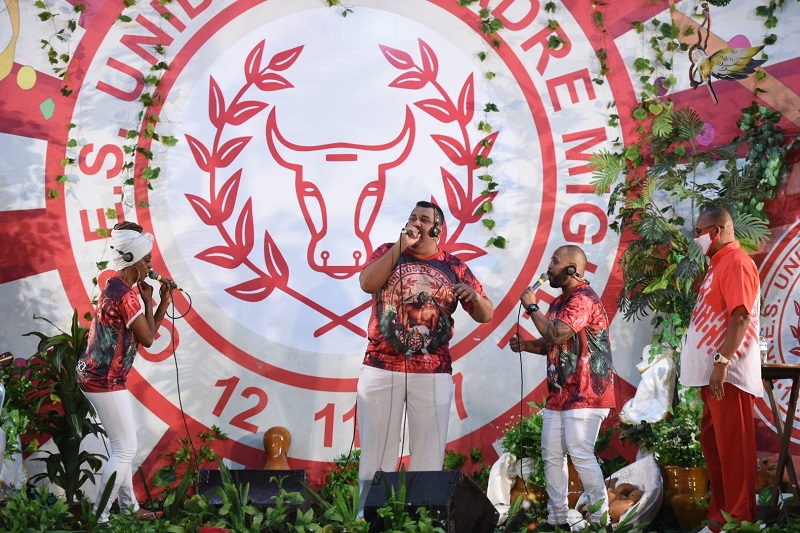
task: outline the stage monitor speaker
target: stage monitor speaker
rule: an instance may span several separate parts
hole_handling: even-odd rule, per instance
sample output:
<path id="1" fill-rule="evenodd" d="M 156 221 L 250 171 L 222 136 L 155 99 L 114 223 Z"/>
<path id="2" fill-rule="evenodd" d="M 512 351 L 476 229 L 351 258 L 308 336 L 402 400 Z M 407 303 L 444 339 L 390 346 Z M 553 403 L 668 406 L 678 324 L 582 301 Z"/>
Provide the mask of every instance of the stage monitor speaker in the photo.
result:
<path id="1" fill-rule="evenodd" d="M 300 483 L 306 481 L 305 470 L 274 470 L 241 469 L 237 470 L 230 470 L 232 481 L 235 485 L 249 485 L 248 503 L 262 510 L 275 504 L 273 499 L 280 494 L 281 487 L 285 492 L 300 492 L 308 503 L 309 499 L 304 488 Z M 219 470 L 201 469 L 199 475 L 198 492 L 206 497 L 210 505 L 221 506 L 222 501 L 219 495 L 214 492 L 215 488 L 222 486 L 222 480 Z"/>
<path id="2" fill-rule="evenodd" d="M 397 494 L 403 478 L 405 482 L 406 492 L 405 504 L 410 515 L 416 519 L 418 508 L 426 508 L 433 519 L 448 533 L 492 533 L 497 526 L 498 513 L 484 492 L 470 478 L 460 471 L 421 471 L 419 472 L 379 472 L 375 474 L 368 493 L 364 510 L 365 519 L 369 522 L 371 532 L 385 531 L 383 521 L 378 515 L 378 510 L 387 503 L 387 492 Z"/>

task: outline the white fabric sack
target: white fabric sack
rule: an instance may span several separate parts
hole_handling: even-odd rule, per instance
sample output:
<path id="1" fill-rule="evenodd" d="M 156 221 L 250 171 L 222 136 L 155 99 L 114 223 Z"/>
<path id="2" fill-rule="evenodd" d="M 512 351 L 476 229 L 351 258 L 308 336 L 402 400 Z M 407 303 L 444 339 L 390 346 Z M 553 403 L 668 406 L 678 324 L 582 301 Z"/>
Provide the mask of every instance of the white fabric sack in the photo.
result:
<path id="1" fill-rule="evenodd" d="M 637 424 L 643 421 L 654 423 L 660 421 L 665 417 L 672 400 L 672 396 L 675 384 L 676 370 L 672 350 L 665 346 L 661 354 L 657 355 L 651 364 L 649 355 L 650 345 L 643 349 L 643 360 L 636 366 L 641 374 L 641 379 L 633 398 L 627 401 L 620 412 L 619 417 L 622 422 L 629 424 Z"/>
<path id="2" fill-rule="evenodd" d="M 640 488 L 644 493 L 639 502 L 621 516 L 619 520 L 620 523 L 630 517 L 629 524 L 636 525 L 646 522 L 652 522 L 660 510 L 663 498 L 663 481 L 660 469 L 655 460 L 653 455 L 651 454 L 619 470 L 606 479 L 607 485 L 611 478 L 617 478 L 616 484 L 630 483 Z M 587 524 L 578 520 L 583 518 L 578 514 L 575 521 L 569 520 L 573 531 L 582 531 Z M 576 504 L 576 508 L 589 501 L 585 494 L 581 494 Z"/>
<path id="3" fill-rule="evenodd" d="M 510 506 L 510 492 L 515 483 L 516 477 L 527 478 L 533 473 L 534 464 L 533 459 L 529 458 L 518 460 L 515 455 L 504 452 L 492 466 L 490 470 L 487 491 L 487 496 L 489 500 L 495 507 L 499 514 L 498 526 L 502 524 L 507 520 Z"/>

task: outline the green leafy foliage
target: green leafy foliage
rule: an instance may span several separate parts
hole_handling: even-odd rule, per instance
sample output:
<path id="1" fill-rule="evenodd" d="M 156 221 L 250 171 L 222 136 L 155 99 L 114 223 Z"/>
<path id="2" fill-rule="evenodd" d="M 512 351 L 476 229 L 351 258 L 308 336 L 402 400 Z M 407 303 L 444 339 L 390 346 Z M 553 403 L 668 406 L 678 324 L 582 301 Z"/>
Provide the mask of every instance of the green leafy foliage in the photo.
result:
<path id="1" fill-rule="evenodd" d="M 696 388 L 681 388 L 679 390 L 679 401 L 674 413 L 668 416 L 663 420 L 653 425 L 656 438 L 653 446 L 656 460 L 663 465 L 685 467 L 705 467 L 705 461 L 699 441 L 700 428 L 703 410 L 703 403 Z"/>
<path id="2" fill-rule="evenodd" d="M 51 494 L 45 486 L 40 486 L 35 489 L 7 492 L 4 501 L 0 507 L 0 530 L 9 533 L 21 533 L 53 531 L 57 531 L 70 521 L 71 516 L 67 502 Z"/>
<path id="3" fill-rule="evenodd" d="M 105 434 L 94 417 L 94 410 L 77 383 L 75 370 L 81 354 L 86 346 L 88 329 L 79 323 L 77 310 L 73 311 L 70 331 L 63 331 L 44 317 L 33 317 L 49 323 L 61 333 L 50 335 L 36 331 L 24 334 L 40 338 L 36 355 L 28 361 L 30 376 L 39 386 L 28 397 L 38 415 L 34 420 L 34 431 L 51 437 L 58 451 L 44 451 L 44 457 L 36 459 L 45 463 L 46 471 L 33 477 L 32 481 L 44 478 L 64 489 L 66 499 L 69 503 L 80 499 L 83 495 L 81 488 L 86 481 L 93 481 L 101 465 L 101 456 L 81 449 L 82 440 L 87 436 Z"/>
<path id="4" fill-rule="evenodd" d="M 387 503 L 377 511 L 378 516 L 383 523 L 383 531 L 387 531 L 399 533 L 445 533 L 444 529 L 435 525 L 426 507 L 419 507 L 416 511 L 416 516 L 411 515 L 407 501 L 407 487 L 405 479 L 405 468 L 401 467 L 398 478 L 398 485 L 396 489 L 384 480 Z"/>
<path id="5" fill-rule="evenodd" d="M 544 466 L 541 451 L 544 398 L 541 403 L 529 402 L 529 406 L 533 411 L 530 415 L 514 420 L 506 427 L 500 441 L 501 448 L 519 459 L 528 458 L 533 459 L 534 465 L 530 477 L 526 480 L 540 487 L 545 487 Z"/>
<path id="6" fill-rule="evenodd" d="M 345 485 L 350 485 L 357 486 L 358 482 L 358 471 L 361 449 L 354 449 L 348 454 L 342 454 L 334 460 L 334 465 L 326 474 L 321 493 L 322 498 L 329 501 L 339 487 Z"/>
<path id="7" fill-rule="evenodd" d="M 467 458 L 465 455 L 459 453 L 452 450 L 446 450 L 444 461 L 444 469 L 449 470 L 457 470 L 465 466 Z"/>
<path id="8" fill-rule="evenodd" d="M 322 519 L 336 531 L 345 531 L 351 533 L 366 533 L 369 529 L 369 524 L 358 516 L 359 493 L 357 484 L 343 484 L 333 485 L 328 492 L 328 499 L 322 496 L 305 483 L 301 482 L 306 491 L 323 511 Z"/>
<path id="9" fill-rule="evenodd" d="M 169 451 L 164 454 L 164 458 L 168 461 L 167 465 L 156 471 L 151 480 L 151 486 L 165 488 L 159 496 L 162 500 L 162 506 L 165 518 L 177 517 L 181 512 L 185 501 L 189 494 L 191 488 L 196 487 L 199 477 L 199 470 L 212 462 L 216 462 L 219 458 L 218 453 L 211 447 L 216 440 L 227 440 L 228 436 L 216 426 L 212 426 L 211 431 L 203 430 L 193 439 L 187 437 L 178 440 L 178 448 L 173 451 Z M 199 447 L 195 448 L 195 442 L 199 443 Z"/>
<path id="10" fill-rule="evenodd" d="M 12 364 L 0 370 L 0 381 L 5 389 L 5 400 L 0 411 L 0 423 L 5 435 L 5 452 L 4 457 L 9 460 L 14 454 L 24 452 L 18 445 L 20 438 L 25 436 L 31 428 L 31 420 L 37 415 L 30 402 L 26 400 L 32 392 L 34 385 L 28 374 L 27 365 Z M 33 448 L 26 451 L 35 451 Z"/>
<path id="11" fill-rule="evenodd" d="M 245 533 L 261 531 L 265 516 L 253 505 L 249 503 L 249 484 L 242 485 L 234 483 L 229 469 L 220 460 L 219 467 L 222 483 L 211 491 L 211 495 L 219 497 L 222 503 L 220 507 L 213 506 L 203 499 L 198 501 L 200 509 L 210 524 L 220 527 L 228 527 L 237 532 Z"/>
<path id="12" fill-rule="evenodd" d="M 635 112 L 645 128 L 639 140 L 615 151 L 603 150 L 592 155 L 593 183 L 599 195 L 611 190 L 608 213 L 615 219 L 611 227 L 619 232 L 630 232 L 636 237 L 627 242 L 620 263 L 624 286 L 617 300 L 626 320 L 639 319 L 652 315 L 655 345 L 666 343 L 677 348 L 694 306 L 697 293 L 695 284 L 705 272 L 708 262 L 691 240 L 694 218 L 699 211 L 712 205 L 721 205 L 732 213 L 737 237 L 746 251 L 753 252 L 769 237 L 768 222 L 763 203 L 775 195 L 785 169 L 786 153 L 783 135 L 777 123 L 781 115 L 755 103 L 744 110 L 738 123 L 742 134 L 715 148 L 705 149 L 698 143 L 698 137 L 704 133 L 705 124 L 697 112 L 690 108 L 675 109 L 671 101 L 650 96 Z M 739 163 L 738 152 L 746 147 L 748 152 L 743 165 Z M 709 179 L 709 169 L 721 168 L 716 179 Z"/>

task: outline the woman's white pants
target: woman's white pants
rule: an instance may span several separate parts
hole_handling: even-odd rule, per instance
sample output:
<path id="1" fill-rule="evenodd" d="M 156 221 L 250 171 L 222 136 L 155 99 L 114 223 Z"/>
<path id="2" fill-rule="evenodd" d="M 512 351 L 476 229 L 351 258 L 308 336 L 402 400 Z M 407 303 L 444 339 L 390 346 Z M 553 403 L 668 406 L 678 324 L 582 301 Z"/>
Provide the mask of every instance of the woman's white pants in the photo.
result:
<path id="1" fill-rule="evenodd" d="M 94 407 L 101 422 L 108 436 L 110 447 L 110 456 L 104 467 L 95 502 L 95 512 L 107 484 L 112 473 L 116 473 L 115 482 L 107 503 L 98 521 L 104 522 L 109 520 L 109 509 L 114 500 L 118 498 L 120 509 L 124 510 L 132 507 L 133 512 L 138 510 L 139 506 L 134 493 L 132 478 L 132 462 L 136 454 L 137 444 L 136 429 L 131 404 L 129 391 L 125 390 L 98 393 L 84 393 Z"/>

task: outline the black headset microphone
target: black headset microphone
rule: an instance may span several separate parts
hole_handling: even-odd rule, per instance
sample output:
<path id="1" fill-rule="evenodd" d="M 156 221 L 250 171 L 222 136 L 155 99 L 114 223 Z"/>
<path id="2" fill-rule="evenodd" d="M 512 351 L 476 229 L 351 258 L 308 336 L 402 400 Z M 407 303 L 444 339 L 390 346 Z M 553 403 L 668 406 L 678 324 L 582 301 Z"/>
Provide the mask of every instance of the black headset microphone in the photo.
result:
<path id="1" fill-rule="evenodd" d="M 566 274 L 571 277 L 574 277 L 582 281 L 588 285 L 590 284 L 589 280 L 586 280 L 581 274 L 577 272 L 577 269 L 575 265 L 569 265 L 565 270 Z"/>
<path id="2" fill-rule="evenodd" d="M 149 278 L 157 281 L 170 287 L 174 290 L 183 291 L 183 289 L 179 286 L 172 280 L 164 277 L 159 274 L 154 270 L 150 270 L 148 273 Z"/>
<path id="3" fill-rule="evenodd" d="M 131 263 L 133 262 L 133 254 L 130 252 L 125 252 L 115 249 L 115 251 L 121 255 L 124 261 Z M 112 250 L 113 249 L 115 247 L 111 246 Z"/>

